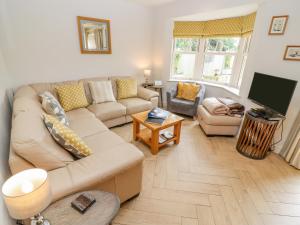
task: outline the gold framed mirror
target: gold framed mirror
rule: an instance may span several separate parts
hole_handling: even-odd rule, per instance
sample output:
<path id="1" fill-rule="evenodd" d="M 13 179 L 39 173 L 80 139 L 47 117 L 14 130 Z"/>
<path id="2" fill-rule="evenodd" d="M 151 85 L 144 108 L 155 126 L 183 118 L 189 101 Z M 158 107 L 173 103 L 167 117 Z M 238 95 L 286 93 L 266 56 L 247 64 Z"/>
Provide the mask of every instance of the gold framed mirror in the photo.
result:
<path id="1" fill-rule="evenodd" d="M 110 20 L 92 18 L 79 16 L 77 17 L 80 45 L 82 55 L 83 54 L 112 54 L 111 43 L 110 24 Z"/>

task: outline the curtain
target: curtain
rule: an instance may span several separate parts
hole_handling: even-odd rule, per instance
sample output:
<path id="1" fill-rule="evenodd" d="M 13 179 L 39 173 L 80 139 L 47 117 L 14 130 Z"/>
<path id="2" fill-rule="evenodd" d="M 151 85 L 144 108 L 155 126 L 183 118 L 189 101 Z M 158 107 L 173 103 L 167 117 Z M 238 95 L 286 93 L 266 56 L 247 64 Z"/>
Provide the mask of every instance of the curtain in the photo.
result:
<path id="1" fill-rule="evenodd" d="M 176 37 L 200 37 L 198 38 L 204 37 L 227 36 L 225 37 L 232 36 L 246 36 L 251 34 L 253 30 L 256 16 L 256 12 L 245 16 L 222 19 L 205 21 L 175 21 L 174 25 L 173 36 Z"/>
<path id="2" fill-rule="evenodd" d="M 280 154 L 284 157 L 289 164 L 299 169 L 300 169 L 300 111 L 295 121 L 289 136 L 284 144 L 284 145 Z"/>

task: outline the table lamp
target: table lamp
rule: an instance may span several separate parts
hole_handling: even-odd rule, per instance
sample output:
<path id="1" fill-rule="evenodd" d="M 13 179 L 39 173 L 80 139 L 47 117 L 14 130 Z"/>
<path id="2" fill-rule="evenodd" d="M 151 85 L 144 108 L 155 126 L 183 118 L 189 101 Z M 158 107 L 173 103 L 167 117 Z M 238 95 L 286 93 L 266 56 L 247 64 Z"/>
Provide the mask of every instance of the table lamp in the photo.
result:
<path id="1" fill-rule="evenodd" d="M 4 183 L 2 187 L 2 191 L 7 208 L 9 213 L 12 218 L 19 220 L 23 220 L 31 218 L 31 225 L 50 225 L 49 221 L 43 218 L 40 213 L 41 212 L 48 207 L 51 202 L 52 197 L 48 178 L 46 170 L 36 168 L 32 169 L 25 170 L 16 174 L 11 177 Z"/>
<path id="2" fill-rule="evenodd" d="M 144 71 L 145 83 L 148 84 L 149 83 L 149 79 L 151 75 L 151 69 L 145 69 Z"/>

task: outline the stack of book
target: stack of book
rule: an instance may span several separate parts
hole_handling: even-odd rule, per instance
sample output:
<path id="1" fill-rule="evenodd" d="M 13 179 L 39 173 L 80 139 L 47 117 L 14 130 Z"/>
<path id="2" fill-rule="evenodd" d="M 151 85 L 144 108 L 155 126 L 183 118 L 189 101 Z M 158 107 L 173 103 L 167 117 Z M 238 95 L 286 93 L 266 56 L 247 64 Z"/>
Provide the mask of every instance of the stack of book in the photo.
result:
<path id="1" fill-rule="evenodd" d="M 167 118 L 169 114 L 169 112 L 159 108 L 156 108 L 152 109 L 148 114 L 148 118 L 147 116 L 146 122 L 150 123 L 159 124 L 161 125 Z"/>
<path id="2" fill-rule="evenodd" d="M 159 144 L 161 144 L 168 140 L 173 138 L 175 136 L 169 131 L 165 131 L 161 133 L 160 132 L 159 139 Z"/>

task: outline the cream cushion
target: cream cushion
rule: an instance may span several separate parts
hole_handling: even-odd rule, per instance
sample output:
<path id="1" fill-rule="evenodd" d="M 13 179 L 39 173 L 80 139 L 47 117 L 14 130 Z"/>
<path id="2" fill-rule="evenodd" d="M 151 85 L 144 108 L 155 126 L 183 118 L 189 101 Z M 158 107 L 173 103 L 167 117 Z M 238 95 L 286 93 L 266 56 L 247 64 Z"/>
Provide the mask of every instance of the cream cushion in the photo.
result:
<path id="1" fill-rule="evenodd" d="M 86 137 L 102 132 L 108 131 L 108 128 L 100 121 L 96 118 L 94 117 L 88 118 L 82 118 L 79 120 L 73 120 L 69 127 L 79 136 L 82 138 Z"/>
<path id="2" fill-rule="evenodd" d="M 115 102 L 116 100 L 113 93 L 111 81 L 91 81 L 89 82 L 88 82 L 92 97 L 93 100 L 93 104 L 96 104 L 106 102 Z"/>
<path id="3" fill-rule="evenodd" d="M 115 146 L 121 145 L 125 142 L 124 141 L 120 136 L 116 135 L 110 131 L 108 130 L 103 132 L 102 132 L 91 135 L 83 138 L 83 139 L 87 145 L 91 147 L 94 151 L 95 152 L 100 152 L 110 151 L 111 148 Z"/>
<path id="4" fill-rule="evenodd" d="M 87 107 L 88 109 L 89 110 L 94 113 L 96 117 L 103 121 L 104 121 L 120 117 L 126 115 L 126 107 L 121 104 L 117 102 L 108 102 L 104 103 L 91 105 Z"/>
<path id="5" fill-rule="evenodd" d="M 122 99 L 117 101 L 126 107 L 126 112 L 127 116 L 129 113 L 130 115 L 136 113 L 144 111 L 151 110 L 152 108 L 153 107 L 151 102 L 149 101 L 144 100 L 140 98 L 130 98 L 126 99 Z"/>
<path id="6" fill-rule="evenodd" d="M 75 121 L 80 120 L 84 118 L 95 118 L 95 116 L 92 112 L 85 108 L 81 108 L 77 109 L 70 111 L 66 113 L 71 123 Z"/>

